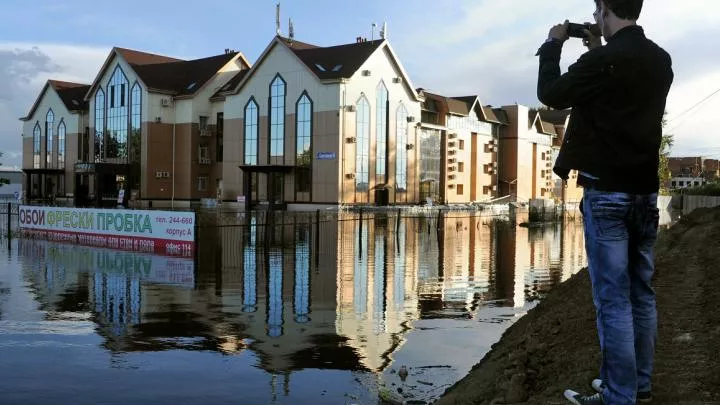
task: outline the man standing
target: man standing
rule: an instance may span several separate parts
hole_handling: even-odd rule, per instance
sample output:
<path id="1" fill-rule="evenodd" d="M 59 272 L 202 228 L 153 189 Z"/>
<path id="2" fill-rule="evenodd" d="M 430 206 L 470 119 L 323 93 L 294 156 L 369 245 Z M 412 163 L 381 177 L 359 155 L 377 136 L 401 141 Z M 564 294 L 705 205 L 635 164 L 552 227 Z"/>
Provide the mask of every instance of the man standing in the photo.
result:
<path id="1" fill-rule="evenodd" d="M 659 187 L 658 169 L 663 115 L 673 76 L 670 55 L 646 37 L 642 28 L 637 23 L 644 0 L 595 0 L 594 17 L 607 44 L 603 46 L 600 37 L 586 29 L 584 44 L 590 49 L 561 76 L 559 64 L 563 44 L 568 38 L 568 22 L 552 27 L 547 40 L 538 51 L 540 62 L 537 92 L 540 102 L 557 109 L 572 108 L 569 125 L 553 171 L 566 180 L 570 170 L 579 170 L 578 184 L 585 188 L 581 206 L 584 222 L 586 246 L 602 359 L 600 378 L 591 383 L 597 394 L 585 396 L 571 390 L 565 391 L 565 397 L 575 405 L 630 405 L 651 399 L 651 378 L 657 330 L 655 295 L 651 282 L 654 271 L 654 247 L 658 224 L 657 194 Z"/>

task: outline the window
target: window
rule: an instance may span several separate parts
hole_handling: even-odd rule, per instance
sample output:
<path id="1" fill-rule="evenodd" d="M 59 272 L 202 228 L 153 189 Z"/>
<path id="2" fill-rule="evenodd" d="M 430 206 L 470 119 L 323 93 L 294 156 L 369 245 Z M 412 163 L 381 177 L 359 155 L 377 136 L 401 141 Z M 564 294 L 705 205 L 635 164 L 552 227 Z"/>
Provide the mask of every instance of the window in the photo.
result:
<path id="1" fill-rule="evenodd" d="M 223 149 L 224 137 L 223 139 L 224 133 L 224 115 L 222 112 L 218 112 L 216 118 L 216 162 L 223 162 L 223 153 L 224 153 Z"/>
<path id="2" fill-rule="evenodd" d="M 464 193 L 464 185 L 460 184 L 458 184 L 457 186 L 456 184 L 457 195 L 463 195 Z"/>
<path id="3" fill-rule="evenodd" d="M 312 142 L 312 124 L 313 104 L 307 93 L 303 93 L 296 105 L 296 165 L 297 167 L 295 175 L 296 183 L 296 192 L 309 192 L 311 189 Z"/>
<path id="4" fill-rule="evenodd" d="M 128 84 L 128 80 L 121 68 L 117 66 L 111 77 L 109 84 L 111 91 L 111 95 L 110 104 L 107 109 L 107 137 L 105 147 L 105 157 L 111 159 L 127 159 L 128 155 L 128 133 L 129 113 L 126 98 L 126 93 L 125 89 Z"/>
<path id="5" fill-rule="evenodd" d="M 104 137 L 105 115 L 105 93 L 101 87 L 99 87 L 96 93 L 95 100 L 95 120 L 94 127 L 95 131 L 94 148 L 94 157 L 96 162 L 102 161 L 104 156 Z"/>
<path id="6" fill-rule="evenodd" d="M 49 110 L 46 116 L 46 125 L 45 129 L 46 135 L 46 167 L 54 167 L 53 163 L 54 137 L 53 133 L 54 125 L 54 114 L 52 110 Z"/>
<path id="7" fill-rule="evenodd" d="M 198 177 L 198 191 L 206 191 L 207 189 L 207 182 L 208 178 L 205 176 L 202 176 Z"/>
<path id="8" fill-rule="evenodd" d="M 41 145 L 41 128 L 38 121 L 33 130 L 33 168 L 40 169 Z"/>
<path id="9" fill-rule="evenodd" d="M 671 181 L 671 187 L 676 187 L 677 184 L 676 181 Z"/>
<path id="10" fill-rule="evenodd" d="M 285 114 L 285 96 L 286 84 L 282 77 L 277 75 L 271 84 L 270 95 L 270 147 L 270 157 L 284 157 L 284 138 L 285 128 L 284 124 Z"/>
<path id="11" fill-rule="evenodd" d="M 208 126 L 208 117 L 206 116 L 199 116 L 199 129 L 202 130 L 207 130 Z"/>
<path id="12" fill-rule="evenodd" d="M 139 164 L 141 161 L 142 143 L 141 134 L 142 99 L 142 90 L 139 83 L 135 83 L 131 91 L 130 107 L 131 113 L 131 128 L 129 142 L 129 162 Z"/>
<path id="13" fill-rule="evenodd" d="M 386 176 L 387 160 L 388 128 L 388 91 L 383 81 L 381 81 L 377 88 L 376 95 L 376 179 L 377 183 L 383 184 L 387 182 Z"/>
<path id="14" fill-rule="evenodd" d="M 357 103 L 356 114 L 356 176 L 355 180 L 356 188 L 356 192 L 365 192 L 369 191 L 369 163 L 370 141 L 370 106 L 364 95 Z"/>
<path id="15" fill-rule="evenodd" d="M 66 138 L 66 126 L 62 118 L 58 126 L 58 136 L 57 134 L 58 142 L 58 169 L 65 169 L 65 162 L 66 144 L 65 146 Z"/>
<path id="16" fill-rule="evenodd" d="M 407 191 L 407 137 L 408 125 L 407 121 L 408 111 L 402 103 L 398 108 L 396 114 L 396 189 L 399 191 Z"/>
<path id="17" fill-rule="evenodd" d="M 458 172 L 464 172 L 464 162 L 458 162 Z"/>
<path id="18" fill-rule="evenodd" d="M 198 147 L 198 154 L 199 162 L 202 163 L 209 161 L 210 156 L 209 155 L 209 150 L 208 146 L 203 145 Z"/>
<path id="19" fill-rule="evenodd" d="M 258 165 L 258 106 L 253 97 L 251 98 L 246 105 L 244 115 L 244 165 Z"/>
<path id="20" fill-rule="evenodd" d="M 460 150 L 464 150 L 465 145 L 465 141 L 463 140 L 459 140 L 458 143 L 458 149 Z"/>

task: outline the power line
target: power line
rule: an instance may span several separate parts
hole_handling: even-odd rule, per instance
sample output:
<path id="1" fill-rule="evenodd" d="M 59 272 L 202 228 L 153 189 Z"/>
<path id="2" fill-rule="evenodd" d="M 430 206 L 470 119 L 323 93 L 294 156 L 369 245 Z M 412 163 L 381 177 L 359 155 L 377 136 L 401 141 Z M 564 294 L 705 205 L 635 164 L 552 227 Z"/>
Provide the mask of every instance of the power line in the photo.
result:
<path id="1" fill-rule="evenodd" d="M 717 94 L 720 93 L 720 88 L 719 88 L 692 106 L 673 118 L 667 122 L 668 124 L 677 120 L 690 112 Z M 674 129 L 678 127 L 680 123 L 678 123 L 678 124 L 668 131 L 669 132 L 673 131 Z"/>

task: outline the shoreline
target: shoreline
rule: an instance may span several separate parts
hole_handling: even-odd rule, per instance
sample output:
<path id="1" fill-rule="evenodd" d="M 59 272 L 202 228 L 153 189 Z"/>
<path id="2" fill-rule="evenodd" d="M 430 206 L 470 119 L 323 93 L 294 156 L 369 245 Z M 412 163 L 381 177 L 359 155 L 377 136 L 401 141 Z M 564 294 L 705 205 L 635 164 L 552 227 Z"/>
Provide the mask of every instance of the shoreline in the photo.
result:
<path id="1" fill-rule="evenodd" d="M 654 378 L 654 404 L 720 404 L 720 360 L 716 354 L 720 341 L 720 273 L 716 266 L 720 261 L 720 208 L 697 210 L 660 234 L 656 249 L 656 272 L 654 283 L 657 295 L 659 330 Z M 557 286 L 535 307 L 508 329 L 490 351 L 461 381 L 449 388 L 435 404 L 443 405 L 458 404 L 566 404 L 561 392 L 570 387 L 590 394 L 590 381 L 598 375 L 600 357 L 588 271 L 583 269 L 565 282 Z"/>

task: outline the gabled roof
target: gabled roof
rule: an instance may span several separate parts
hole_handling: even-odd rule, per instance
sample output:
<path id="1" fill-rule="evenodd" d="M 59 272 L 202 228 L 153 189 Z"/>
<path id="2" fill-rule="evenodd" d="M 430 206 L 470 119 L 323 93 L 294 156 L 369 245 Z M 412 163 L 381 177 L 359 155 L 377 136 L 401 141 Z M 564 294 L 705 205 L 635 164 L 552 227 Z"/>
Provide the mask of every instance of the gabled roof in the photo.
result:
<path id="1" fill-rule="evenodd" d="M 571 112 L 571 109 L 559 110 L 552 110 L 540 109 L 539 112 L 540 116 L 543 121 L 551 123 L 555 125 L 560 125 L 564 126 Z"/>
<path id="2" fill-rule="evenodd" d="M 266 48 L 251 69 L 243 76 L 232 90 L 218 92 L 214 97 L 239 93 L 245 84 L 260 67 L 273 49 L 277 46 L 282 46 L 289 50 L 301 63 L 321 81 L 333 81 L 351 78 L 364 63 L 379 49 L 386 47 L 392 57 L 393 61 L 403 77 L 403 83 L 418 101 L 419 97 L 412 87 L 408 77 L 398 60 L 394 52 L 386 40 L 366 41 L 359 41 L 355 43 L 328 47 L 323 47 L 286 38 L 277 35 Z"/>
<path id="3" fill-rule="evenodd" d="M 41 91 L 31 108 L 28 114 L 24 117 L 20 118 L 21 121 L 27 121 L 33 116 L 48 88 L 51 87 L 58 95 L 69 112 L 86 111 L 88 107 L 88 103 L 84 100 L 84 96 L 90 86 L 86 84 L 77 83 L 54 80 L 48 80 Z"/>
<path id="4" fill-rule="evenodd" d="M 193 95 L 218 73 L 220 69 L 240 54 L 236 52 L 228 53 L 195 60 L 142 65 L 130 64 L 149 91 L 167 92 L 176 96 L 184 96 Z"/>
<path id="5" fill-rule="evenodd" d="M 505 125 L 509 125 L 510 123 L 509 117 L 506 111 L 502 108 L 492 108 L 492 111 L 495 115 L 500 123 Z"/>
<path id="6" fill-rule="evenodd" d="M 100 79 L 108 68 L 115 56 L 119 55 L 128 63 L 132 65 L 139 66 L 173 62 L 181 61 L 181 59 L 139 51 L 118 47 L 114 47 L 109 54 L 84 97 L 87 101 L 96 87 Z"/>
<path id="7" fill-rule="evenodd" d="M 236 87 L 243 79 L 248 73 L 251 70 L 249 69 L 243 69 L 239 71 L 229 80 L 211 96 L 210 100 L 220 99 L 225 97 L 221 94 L 230 91 Z"/>
<path id="8" fill-rule="evenodd" d="M 529 117 L 529 128 L 532 128 L 533 125 L 535 125 L 538 131 L 544 134 L 558 136 L 553 123 L 548 122 L 543 120 L 541 111 L 534 109 L 530 109 L 528 113 Z"/>

